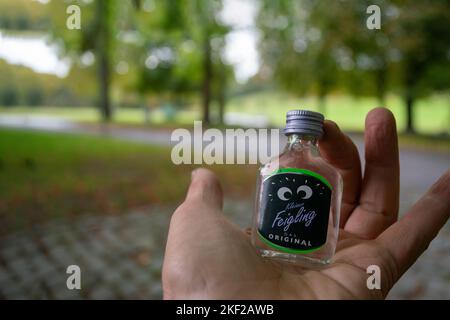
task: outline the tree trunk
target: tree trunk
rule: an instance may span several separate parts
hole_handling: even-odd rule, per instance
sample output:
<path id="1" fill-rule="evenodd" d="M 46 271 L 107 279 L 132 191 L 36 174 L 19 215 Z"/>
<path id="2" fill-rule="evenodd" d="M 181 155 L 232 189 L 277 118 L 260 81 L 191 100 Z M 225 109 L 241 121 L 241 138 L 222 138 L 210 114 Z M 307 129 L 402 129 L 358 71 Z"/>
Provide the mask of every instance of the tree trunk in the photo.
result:
<path id="1" fill-rule="evenodd" d="M 210 124 L 210 111 L 211 91 L 212 69 L 211 53 L 211 49 L 209 36 L 206 36 L 204 41 L 203 56 L 203 79 L 202 98 L 203 116 L 203 120 L 204 124 Z"/>
<path id="2" fill-rule="evenodd" d="M 111 120 L 112 115 L 110 97 L 110 65 L 109 56 L 110 44 L 108 19 L 109 21 L 109 7 L 105 0 L 97 0 L 97 9 L 96 16 L 98 20 L 98 34 L 96 52 L 96 56 L 98 60 L 97 73 L 99 88 L 99 106 L 102 118 L 103 121 L 107 122 Z"/>
<path id="3" fill-rule="evenodd" d="M 109 93 L 110 89 L 110 85 L 109 81 L 110 73 L 108 59 L 103 55 L 101 55 L 99 65 L 98 75 L 99 79 L 100 89 L 100 99 L 99 103 L 102 116 L 103 120 L 107 122 L 110 121 L 112 116 L 110 98 Z"/>
<path id="4" fill-rule="evenodd" d="M 224 67 L 221 63 L 218 67 L 219 68 L 218 75 L 219 80 L 218 87 L 218 95 L 217 99 L 218 99 L 219 117 L 219 121 L 220 125 L 225 123 L 224 117 L 225 113 L 226 99 L 225 93 L 226 95 L 226 79 Z"/>
<path id="5" fill-rule="evenodd" d="M 224 89 L 221 88 L 219 91 L 218 99 L 219 115 L 219 122 L 220 124 L 224 124 L 225 122 L 224 118 L 226 101 L 225 98 L 225 94 Z"/>
<path id="6" fill-rule="evenodd" d="M 409 133 L 415 133 L 414 124 L 414 115 L 413 110 L 414 98 L 412 92 L 411 94 L 411 90 L 407 90 L 406 97 L 405 96 L 406 112 L 406 132 Z"/>

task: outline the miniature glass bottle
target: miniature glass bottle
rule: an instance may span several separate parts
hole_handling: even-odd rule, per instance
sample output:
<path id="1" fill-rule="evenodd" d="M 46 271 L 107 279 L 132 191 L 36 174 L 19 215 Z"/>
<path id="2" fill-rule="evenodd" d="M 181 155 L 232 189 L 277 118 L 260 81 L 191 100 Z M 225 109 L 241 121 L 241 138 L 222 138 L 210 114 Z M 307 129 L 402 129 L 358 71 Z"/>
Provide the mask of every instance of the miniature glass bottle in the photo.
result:
<path id="1" fill-rule="evenodd" d="M 260 168 L 257 185 L 256 198 L 252 237 L 252 242 L 259 254 L 266 258 L 287 262 L 293 262 L 302 267 L 309 268 L 318 268 L 328 265 L 332 260 L 336 247 L 339 229 L 339 220 L 342 191 L 342 178 L 336 169 L 329 164 L 321 157 L 318 147 L 318 141 L 323 134 L 323 124 L 324 118 L 322 114 L 306 110 L 292 110 L 287 113 L 284 133 L 287 137 L 288 141 L 281 154 Z"/>

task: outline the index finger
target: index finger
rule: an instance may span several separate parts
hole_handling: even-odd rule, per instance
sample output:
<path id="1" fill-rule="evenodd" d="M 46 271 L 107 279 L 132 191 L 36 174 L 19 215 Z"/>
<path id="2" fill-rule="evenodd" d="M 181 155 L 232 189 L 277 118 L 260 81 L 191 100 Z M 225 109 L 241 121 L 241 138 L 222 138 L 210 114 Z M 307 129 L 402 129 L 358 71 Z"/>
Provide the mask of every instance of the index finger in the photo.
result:
<path id="1" fill-rule="evenodd" d="M 324 129 L 324 135 L 319 142 L 319 146 L 321 154 L 325 160 L 336 168 L 342 176 L 344 183 L 340 220 L 340 227 L 344 226 L 349 216 L 358 203 L 361 184 L 361 165 L 358 151 L 352 140 L 342 132 L 334 122 L 329 120 L 325 120 L 323 125 Z"/>
<path id="2" fill-rule="evenodd" d="M 379 234 L 397 220 L 399 201 L 399 156 L 395 118 L 389 110 L 384 108 L 375 108 L 369 112 L 366 118 L 365 135 L 365 158 L 366 160 L 361 195 L 359 201 L 359 205 L 352 213 L 345 227 L 346 230 L 363 238 L 370 239 L 376 238 Z"/>

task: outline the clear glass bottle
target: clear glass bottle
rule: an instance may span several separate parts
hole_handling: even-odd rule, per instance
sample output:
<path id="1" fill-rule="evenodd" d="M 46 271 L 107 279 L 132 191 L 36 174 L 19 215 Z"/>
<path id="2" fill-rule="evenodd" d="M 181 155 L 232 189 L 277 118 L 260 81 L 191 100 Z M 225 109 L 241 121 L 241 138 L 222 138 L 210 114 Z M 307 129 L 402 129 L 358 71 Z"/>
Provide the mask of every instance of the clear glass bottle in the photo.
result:
<path id="1" fill-rule="evenodd" d="M 256 201 L 252 237 L 252 242 L 259 254 L 264 257 L 286 262 L 293 262 L 300 267 L 311 268 L 320 268 L 330 263 L 335 252 L 339 229 L 339 220 L 342 191 L 342 179 L 337 170 L 326 162 L 320 155 L 317 142 L 323 133 L 322 127 L 324 118 L 322 114 L 306 110 L 292 110 L 287 113 L 286 126 L 284 132 L 288 139 L 286 146 L 280 155 L 260 168 L 257 184 Z"/>

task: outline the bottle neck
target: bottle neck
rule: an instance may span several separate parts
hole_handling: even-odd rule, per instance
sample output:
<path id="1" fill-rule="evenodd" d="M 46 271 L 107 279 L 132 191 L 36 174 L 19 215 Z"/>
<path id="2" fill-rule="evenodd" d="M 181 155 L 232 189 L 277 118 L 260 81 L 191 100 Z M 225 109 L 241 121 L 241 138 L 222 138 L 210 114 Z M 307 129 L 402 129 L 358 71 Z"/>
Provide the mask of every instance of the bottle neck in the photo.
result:
<path id="1" fill-rule="evenodd" d="M 297 134 L 293 133 L 288 135 L 288 141 L 286 147 L 287 149 L 294 150 L 295 150 L 308 148 L 318 152 L 318 137 L 316 136 L 301 134 Z"/>

